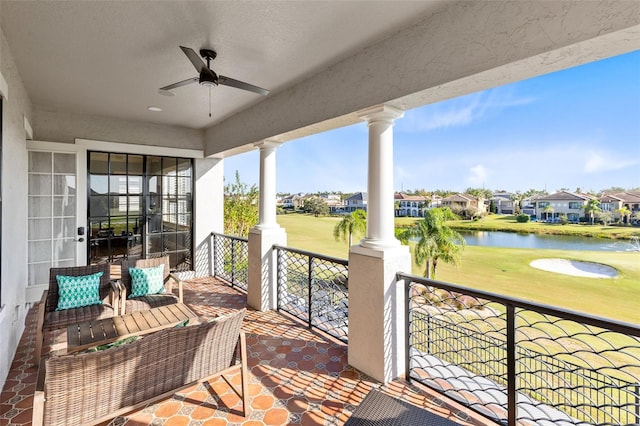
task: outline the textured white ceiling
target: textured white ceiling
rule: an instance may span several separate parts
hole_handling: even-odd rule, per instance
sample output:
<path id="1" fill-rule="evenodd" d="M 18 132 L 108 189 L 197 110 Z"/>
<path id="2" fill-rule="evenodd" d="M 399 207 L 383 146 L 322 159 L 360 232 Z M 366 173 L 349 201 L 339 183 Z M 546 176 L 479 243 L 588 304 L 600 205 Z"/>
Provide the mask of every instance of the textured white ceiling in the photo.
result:
<path id="1" fill-rule="evenodd" d="M 205 128 L 262 100 L 260 95 L 233 88 L 221 86 L 211 89 L 212 118 L 208 118 L 209 90 L 196 84 L 175 89 L 176 97 L 159 96 L 157 88 L 197 75 L 196 71 L 178 47 L 182 45 L 195 49 L 214 48 L 218 55 L 211 68 L 220 74 L 263 87 L 277 93 L 380 40 L 422 19 L 438 7 L 441 1 L 156 1 L 56 1 L 46 2 L 2 0 L 0 4 L 1 25 L 24 84 L 34 105 L 48 110 L 105 116 L 197 128 Z M 162 107 L 164 112 L 154 113 L 146 110 L 151 105 Z"/>

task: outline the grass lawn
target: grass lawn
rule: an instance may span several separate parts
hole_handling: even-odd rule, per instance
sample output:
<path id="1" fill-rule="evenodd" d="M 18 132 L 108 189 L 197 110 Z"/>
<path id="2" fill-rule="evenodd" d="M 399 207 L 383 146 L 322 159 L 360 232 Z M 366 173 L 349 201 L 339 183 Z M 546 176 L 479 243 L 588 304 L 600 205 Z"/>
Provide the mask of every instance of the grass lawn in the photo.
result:
<path id="1" fill-rule="evenodd" d="M 437 279 L 470 287 L 512 296 L 549 305 L 632 323 L 640 324 L 640 253 L 626 252 L 613 252 L 518 249 L 493 247 L 467 246 L 464 251 L 461 264 L 458 268 L 441 262 L 438 266 Z M 529 266 L 529 262 L 540 258 L 563 258 L 607 264 L 617 269 L 620 275 L 614 279 L 583 278 L 543 271 Z"/>
<path id="2" fill-rule="evenodd" d="M 463 254 L 462 262 L 459 268 L 440 262 L 438 266 L 437 279 L 470 287 L 498 293 L 622 321 L 640 324 L 640 253 L 517 249 L 489 247 L 467 246 Z M 277 222 L 287 230 L 288 241 L 287 246 L 311 251 L 344 259 L 348 259 L 348 248 L 345 242 L 336 242 L 333 237 L 333 229 L 340 219 L 331 217 L 316 217 L 300 214 L 278 215 Z M 534 259 L 555 257 L 597 262 L 609 265 L 617 269 L 620 275 L 614 279 L 600 279 L 575 277 L 547 272 L 530 267 L 529 263 Z M 412 273 L 422 275 L 424 270 L 414 265 Z M 356 236 L 353 243 L 358 242 L 363 236 Z M 580 228 L 588 228 L 583 225 L 574 225 Z M 414 222 L 413 218 L 401 218 Z"/>
<path id="3" fill-rule="evenodd" d="M 348 259 L 348 242 L 336 241 L 333 236 L 333 230 L 336 225 L 342 219 L 337 217 L 316 217 L 306 214 L 292 213 L 277 216 L 277 222 L 286 229 L 287 235 L 287 246 L 344 259 Z M 363 235 L 353 237 L 354 244 L 360 241 L 363 237 Z"/>

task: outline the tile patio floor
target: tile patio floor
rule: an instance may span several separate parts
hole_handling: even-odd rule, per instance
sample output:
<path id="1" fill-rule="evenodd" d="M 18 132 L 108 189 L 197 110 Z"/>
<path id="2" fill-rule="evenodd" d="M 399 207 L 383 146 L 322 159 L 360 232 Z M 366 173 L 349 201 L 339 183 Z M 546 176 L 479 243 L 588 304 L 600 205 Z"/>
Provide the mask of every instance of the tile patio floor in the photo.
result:
<path id="1" fill-rule="evenodd" d="M 488 421 L 437 394 L 399 380 L 384 385 L 370 378 L 347 364 L 347 346 L 311 331 L 297 322 L 276 312 L 260 312 L 249 310 L 243 329 L 247 332 L 250 404 L 250 417 L 240 417 L 240 401 L 223 379 L 212 380 L 177 393 L 172 397 L 106 423 L 112 425 L 248 425 L 342 425 L 371 389 L 376 388 L 464 425 L 491 425 Z M 32 362 L 35 327 L 35 310 L 31 309 L 27 317 L 25 329 L 0 398 L 0 425 L 31 425 L 32 405 L 37 372 Z M 221 314 L 246 306 L 246 295 L 214 278 L 185 281 L 184 300 L 196 313 L 204 315 Z M 47 335 L 48 344 L 64 341 L 64 334 Z M 239 373 L 231 378 L 239 383 Z"/>

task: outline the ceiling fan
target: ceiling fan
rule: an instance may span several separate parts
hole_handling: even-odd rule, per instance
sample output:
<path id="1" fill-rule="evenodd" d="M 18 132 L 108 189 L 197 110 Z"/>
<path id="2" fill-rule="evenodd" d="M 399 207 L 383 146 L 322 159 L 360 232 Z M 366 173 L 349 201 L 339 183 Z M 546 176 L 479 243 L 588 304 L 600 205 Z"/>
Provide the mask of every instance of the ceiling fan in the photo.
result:
<path id="1" fill-rule="evenodd" d="M 210 67 L 210 62 L 216 58 L 217 54 L 214 50 L 208 49 L 199 49 L 200 56 L 191 48 L 180 46 L 180 47 L 199 73 L 199 77 L 194 77 L 175 83 L 163 87 L 159 89 L 160 93 L 164 92 L 196 82 L 199 82 L 201 85 L 211 87 L 219 85 L 223 85 L 245 90 L 266 96 L 270 91 L 260 87 L 225 76 L 216 74 Z M 206 60 L 206 65 L 200 57 Z"/>

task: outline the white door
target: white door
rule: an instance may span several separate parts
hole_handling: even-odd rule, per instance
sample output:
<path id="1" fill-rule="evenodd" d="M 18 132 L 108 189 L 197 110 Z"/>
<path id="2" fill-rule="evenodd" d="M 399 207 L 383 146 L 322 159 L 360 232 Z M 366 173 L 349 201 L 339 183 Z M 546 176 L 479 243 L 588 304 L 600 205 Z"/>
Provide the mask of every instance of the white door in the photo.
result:
<path id="1" fill-rule="evenodd" d="M 85 265 L 87 260 L 86 237 L 86 149 L 72 144 L 65 144 L 28 141 L 28 152 L 28 284 L 26 293 L 27 301 L 36 301 L 40 299 L 43 290 L 48 288 L 49 272 L 50 267 Z"/>

